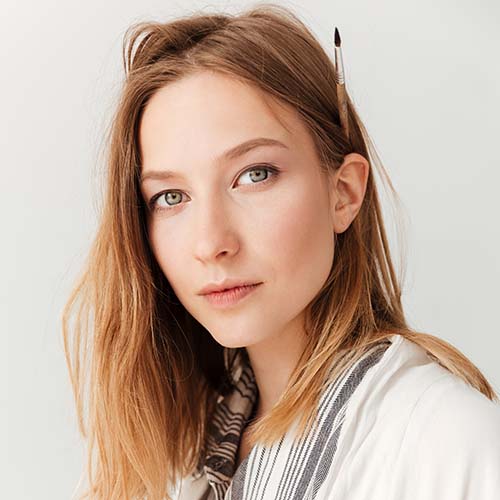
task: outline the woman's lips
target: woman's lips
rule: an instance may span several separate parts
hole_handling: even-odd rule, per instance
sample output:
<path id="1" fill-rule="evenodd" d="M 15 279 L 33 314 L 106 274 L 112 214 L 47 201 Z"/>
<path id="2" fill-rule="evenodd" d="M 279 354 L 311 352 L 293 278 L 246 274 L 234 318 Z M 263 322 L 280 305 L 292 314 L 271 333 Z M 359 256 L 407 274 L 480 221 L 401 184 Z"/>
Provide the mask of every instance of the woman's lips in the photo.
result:
<path id="1" fill-rule="evenodd" d="M 218 292 L 212 292 L 203 296 L 214 306 L 218 308 L 224 308 L 232 306 L 241 301 L 245 297 L 249 295 L 258 287 L 263 283 L 260 283 L 252 285 L 247 285 L 235 287 L 224 291 Z"/>

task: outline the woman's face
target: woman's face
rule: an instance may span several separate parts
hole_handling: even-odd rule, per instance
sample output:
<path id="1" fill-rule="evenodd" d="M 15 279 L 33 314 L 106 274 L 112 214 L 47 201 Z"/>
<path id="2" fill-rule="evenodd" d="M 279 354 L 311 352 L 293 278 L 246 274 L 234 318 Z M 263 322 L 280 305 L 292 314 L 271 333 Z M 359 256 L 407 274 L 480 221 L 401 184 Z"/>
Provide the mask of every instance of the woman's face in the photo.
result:
<path id="1" fill-rule="evenodd" d="M 155 94 L 146 106 L 140 126 L 139 137 L 143 162 L 141 188 L 144 200 L 152 205 L 148 217 L 148 229 L 151 248 L 161 268 L 178 298 L 191 315 L 208 330 L 217 342 L 226 347 L 239 347 L 282 340 L 302 321 L 305 309 L 328 278 L 334 255 L 334 230 L 328 184 L 320 168 L 312 139 L 293 109 L 280 106 L 253 88 L 226 76 L 204 71 L 189 76 L 163 88 Z M 202 286 L 226 279 L 240 279 L 251 282 L 262 282 L 253 292 L 232 306 L 218 309 L 199 293 Z M 226 154 L 235 147 L 257 138 L 266 138 L 267 144 Z M 167 177 L 166 170 L 174 173 Z"/>

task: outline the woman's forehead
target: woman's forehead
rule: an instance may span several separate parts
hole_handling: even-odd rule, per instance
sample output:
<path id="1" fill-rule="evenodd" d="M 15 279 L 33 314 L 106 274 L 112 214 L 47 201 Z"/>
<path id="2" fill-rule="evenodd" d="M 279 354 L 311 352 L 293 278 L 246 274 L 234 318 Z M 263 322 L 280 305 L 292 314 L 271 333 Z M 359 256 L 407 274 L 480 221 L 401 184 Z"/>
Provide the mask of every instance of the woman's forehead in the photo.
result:
<path id="1" fill-rule="evenodd" d="M 144 110 L 139 129 L 139 140 L 144 164 L 148 163 L 151 157 L 167 157 L 183 155 L 194 150 L 202 151 L 214 158 L 230 147 L 257 137 L 270 137 L 294 147 L 304 141 L 311 145 L 311 138 L 305 137 L 308 133 L 298 114 L 291 106 L 281 102 L 256 87 L 225 75 L 204 72 L 185 77 L 162 88 L 153 95 Z"/>
<path id="2" fill-rule="evenodd" d="M 232 146 L 254 138 L 265 137 L 274 139 L 292 147 L 300 143 L 300 135 L 306 133 L 304 126 L 291 108 L 280 103 L 257 88 L 226 76 L 208 72 L 191 75 L 164 87 L 157 92 L 147 104 L 140 124 L 139 137 L 141 151 L 143 158 L 143 166 L 148 167 L 168 157 L 177 162 L 187 155 L 198 154 L 215 158 Z"/>
<path id="3" fill-rule="evenodd" d="M 146 134 L 149 128 L 160 126 L 165 129 L 196 128 L 204 127 L 210 124 L 212 128 L 218 125 L 241 128 L 245 127 L 249 128 L 258 125 L 265 127 L 283 127 L 283 121 L 287 122 L 294 121 L 294 113 L 284 105 L 280 105 L 276 100 L 254 85 L 247 84 L 228 76 L 211 72 L 200 72 L 195 74 L 184 77 L 161 88 L 152 96 L 146 106 L 142 119 L 141 128 Z"/>

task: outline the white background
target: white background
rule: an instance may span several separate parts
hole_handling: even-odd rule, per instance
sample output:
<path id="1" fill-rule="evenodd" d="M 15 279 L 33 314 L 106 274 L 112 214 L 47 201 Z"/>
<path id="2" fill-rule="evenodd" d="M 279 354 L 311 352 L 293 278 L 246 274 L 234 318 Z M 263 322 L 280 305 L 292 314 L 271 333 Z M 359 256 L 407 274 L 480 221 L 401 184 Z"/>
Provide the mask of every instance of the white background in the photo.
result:
<path id="1" fill-rule="evenodd" d="M 0 457 L 1 497 L 7 499 L 71 499 L 84 465 L 84 445 L 77 431 L 76 418 L 62 346 L 60 313 L 82 264 L 96 225 L 103 134 L 113 109 L 123 74 L 121 64 L 121 40 L 127 25 L 140 20 L 165 20 L 199 9 L 220 8 L 233 13 L 251 4 L 246 2 L 106 1 L 2 1 L 0 6 L 1 176 L 1 261 Z M 403 203 L 402 217 L 406 220 L 407 273 L 403 300 L 411 326 L 450 341 L 474 362 L 500 392 L 499 335 L 498 327 L 500 260 L 498 125 L 500 106 L 500 5 L 497 0 L 341 1 L 285 2 L 309 24 L 331 55 L 332 29 L 340 27 L 348 90 L 370 134 Z M 386 220 L 394 246 L 393 222 Z M 400 250 L 394 247 L 394 262 L 398 266 Z"/>

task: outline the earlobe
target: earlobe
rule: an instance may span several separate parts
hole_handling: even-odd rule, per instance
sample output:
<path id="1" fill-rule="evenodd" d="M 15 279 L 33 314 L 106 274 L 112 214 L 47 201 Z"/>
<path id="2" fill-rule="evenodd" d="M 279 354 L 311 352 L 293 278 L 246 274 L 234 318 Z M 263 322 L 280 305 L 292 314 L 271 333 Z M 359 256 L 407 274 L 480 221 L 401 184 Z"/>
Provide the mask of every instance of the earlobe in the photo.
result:
<path id="1" fill-rule="evenodd" d="M 344 205 L 339 209 L 337 209 L 334 218 L 334 233 L 340 234 L 347 230 L 355 216 L 353 216 L 348 207 Z"/>

